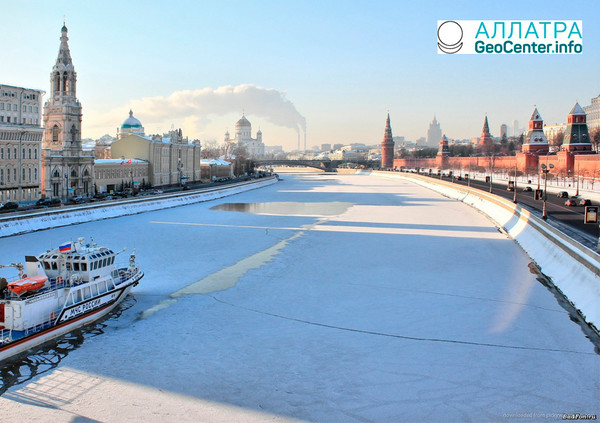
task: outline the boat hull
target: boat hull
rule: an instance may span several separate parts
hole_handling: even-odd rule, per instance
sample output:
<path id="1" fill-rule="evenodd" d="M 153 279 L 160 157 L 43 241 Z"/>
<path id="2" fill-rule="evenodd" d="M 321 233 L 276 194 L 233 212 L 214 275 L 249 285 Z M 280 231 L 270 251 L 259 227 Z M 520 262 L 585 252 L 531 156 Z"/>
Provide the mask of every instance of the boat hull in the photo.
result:
<path id="1" fill-rule="evenodd" d="M 127 295 L 130 291 L 132 287 L 136 285 L 143 276 L 142 271 L 138 276 L 123 286 L 116 289 L 104 295 L 107 299 L 93 306 L 95 299 L 90 300 L 88 305 L 82 304 L 63 310 L 57 320 L 57 324 L 49 328 L 25 337 L 0 346 L 0 362 L 54 339 L 93 322 L 104 316 L 114 309 Z"/>

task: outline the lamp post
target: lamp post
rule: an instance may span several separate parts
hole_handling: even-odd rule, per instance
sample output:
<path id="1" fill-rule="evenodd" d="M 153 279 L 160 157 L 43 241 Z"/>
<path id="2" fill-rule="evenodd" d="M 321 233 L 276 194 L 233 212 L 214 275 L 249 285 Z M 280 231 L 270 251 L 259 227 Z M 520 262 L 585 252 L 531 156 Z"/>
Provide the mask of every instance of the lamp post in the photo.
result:
<path id="1" fill-rule="evenodd" d="M 65 205 L 68 201 L 68 169 L 67 167 L 64 175 L 65 179 Z"/>
<path id="2" fill-rule="evenodd" d="M 182 188 L 183 186 L 183 165 L 181 159 L 182 158 L 178 158 L 177 171 L 178 169 L 179 179 L 179 184 Z"/>
<path id="3" fill-rule="evenodd" d="M 577 168 L 576 183 L 576 194 L 574 195 L 578 196 L 579 194 L 579 169 L 580 163 L 578 160 L 577 164 Z"/>
<path id="4" fill-rule="evenodd" d="M 492 154 L 488 157 L 490 157 L 490 183 L 489 192 L 492 193 L 493 183 L 493 163 L 494 155 Z"/>
<path id="5" fill-rule="evenodd" d="M 468 187 L 472 186 L 471 185 L 471 180 L 472 176 L 471 169 L 471 158 L 469 158 L 468 171 L 468 179 L 467 177 Z"/>
<path id="6" fill-rule="evenodd" d="M 515 154 L 515 162 L 514 177 L 514 181 L 513 188 L 514 192 L 513 203 L 517 204 L 517 158 Z"/>
<path id="7" fill-rule="evenodd" d="M 546 206 L 547 194 L 546 188 L 547 190 L 547 176 L 550 171 L 550 169 L 554 168 L 554 167 L 553 163 L 548 166 L 542 163 L 541 167 L 544 174 L 544 183 L 543 202 L 542 219 L 545 220 L 547 219 L 547 210 Z"/>

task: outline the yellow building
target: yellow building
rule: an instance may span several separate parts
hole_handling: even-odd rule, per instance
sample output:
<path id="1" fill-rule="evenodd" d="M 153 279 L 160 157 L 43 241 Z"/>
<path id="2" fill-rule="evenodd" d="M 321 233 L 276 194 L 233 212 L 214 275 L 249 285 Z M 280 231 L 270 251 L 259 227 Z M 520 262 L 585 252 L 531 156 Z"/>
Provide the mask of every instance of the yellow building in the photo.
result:
<path id="1" fill-rule="evenodd" d="M 187 137 L 183 137 L 181 129 L 169 131 L 169 133 L 162 135 L 145 136 L 141 124 L 130 111 L 130 116 L 125 121 L 118 132 L 118 139 L 111 144 L 111 157 L 115 159 L 130 158 L 148 162 L 148 175 L 149 183 L 155 187 L 197 182 L 201 182 L 201 146 L 199 140 L 189 141 Z"/>

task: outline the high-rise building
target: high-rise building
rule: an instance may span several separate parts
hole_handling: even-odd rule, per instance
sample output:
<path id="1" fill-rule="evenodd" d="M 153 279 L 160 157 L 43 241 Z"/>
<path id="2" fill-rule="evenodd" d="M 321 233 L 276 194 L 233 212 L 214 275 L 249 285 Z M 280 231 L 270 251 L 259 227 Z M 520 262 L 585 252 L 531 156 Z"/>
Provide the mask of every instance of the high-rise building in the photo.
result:
<path id="1" fill-rule="evenodd" d="M 77 76 L 71 58 L 68 42 L 68 30 L 64 24 L 61 30 L 60 47 L 56 62 L 51 71 L 51 86 L 49 97 L 44 106 L 44 127 L 42 165 L 43 177 L 42 196 L 49 198 L 66 198 L 77 195 L 88 196 L 93 194 L 94 154 L 82 150 L 81 137 L 82 107 L 76 96 L 76 88 Z"/>
<path id="2" fill-rule="evenodd" d="M 41 176 L 41 145 L 43 129 L 41 125 L 41 102 L 44 91 L 0 84 L 0 202 L 24 202 L 37 200 L 40 196 Z"/>
<path id="3" fill-rule="evenodd" d="M 426 146 L 429 147 L 435 148 L 438 144 L 442 136 L 442 131 L 439 123 L 436 118 L 435 113 L 433 119 L 429 126 L 427 133 L 426 142 Z"/>
<path id="4" fill-rule="evenodd" d="M 508 138 L 508 127 L 506 124 L 502 124 L 500 127 L 500 137 L 503 138 L 501 139 Z"/>
<path id="5" fill-rule="evenodd" d="M 600 95 L 591 99 L 591 105 L 584 107 L 583 108 L 587 116 L 586 121 L 589 131 L 600 127 Z"/>
<path id="6" fill-rule="evenodd" d="M 385 169 L 389 169 L 393 168 L 394 144 L 391 127 L 389 114 L 388 112 L 386 123 L 383 140 L 381 146 L 382 155 L 381 162 L 381 168 Z"/>

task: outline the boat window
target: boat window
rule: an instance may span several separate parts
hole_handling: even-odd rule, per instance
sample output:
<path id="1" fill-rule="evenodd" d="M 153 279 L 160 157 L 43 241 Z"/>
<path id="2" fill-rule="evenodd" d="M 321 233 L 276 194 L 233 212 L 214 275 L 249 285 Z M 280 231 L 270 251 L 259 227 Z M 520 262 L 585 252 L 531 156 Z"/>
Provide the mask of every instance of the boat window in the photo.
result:
<path id="1" fill-rule="evenodd" d="M 110 263 L 111 265 L 114 264 L 115 258 L 114 256 L 110 258 Z"/>
<path id="2" fill-rule="evenodd" d="M 84 299 L 87 299 L 91 297 L 91 294 L 90 287 L 85 287 L 83 291 Z"/>
<path id="3" fill-rule="evenodd" d="M 66 265 L 66 269 L 67 271 L 71 271 L 72 270 L 72 266 L 70 262 L 67 262 Z"/>
<path id="4" fill-rule="evenodd" d="M 98 289 L 97 285 L 92 285 L 91 288 L 91 293 L 93 297 L 98 295 Z"/>
<path id="5" fill-rule="evenodd" d="M 104 258 L 106 259 L 103 259 L 103 267 L 106 267 L 108 264 L 108 259 Z"/>
<path id="6" fill-rule="evenodd" d="M 74 302 L 76 303 L 81 302 L 82 298 L 81 297 L 81 292 L 82 291 L 78 290 L 74 293 Z"/>
<path id="7" fill-rule="evenodd" d="M 51 263 L 52 270 L 58 270 L 57 262 L 54 261 L 52 262 Z"/>
<path id="8" fill-rule="evenodd" d="M 77 262 L 75 262 L 74 261 L 73 266 L 74 271 L 78 271 L 80 270 L 79 265 L 79 263 Z"/>
<path id="9" fill-rule="evenodd" d="M 81 271 L 87 271 L 87 263 L 83 262 L 82 264 L 81 262 Z"/>
<path id="10" fill-rule="evenodd" d="M 43 262 L 44 268 L 48 270 L 50 269 L 50 263 L 48 262 Z"/>

